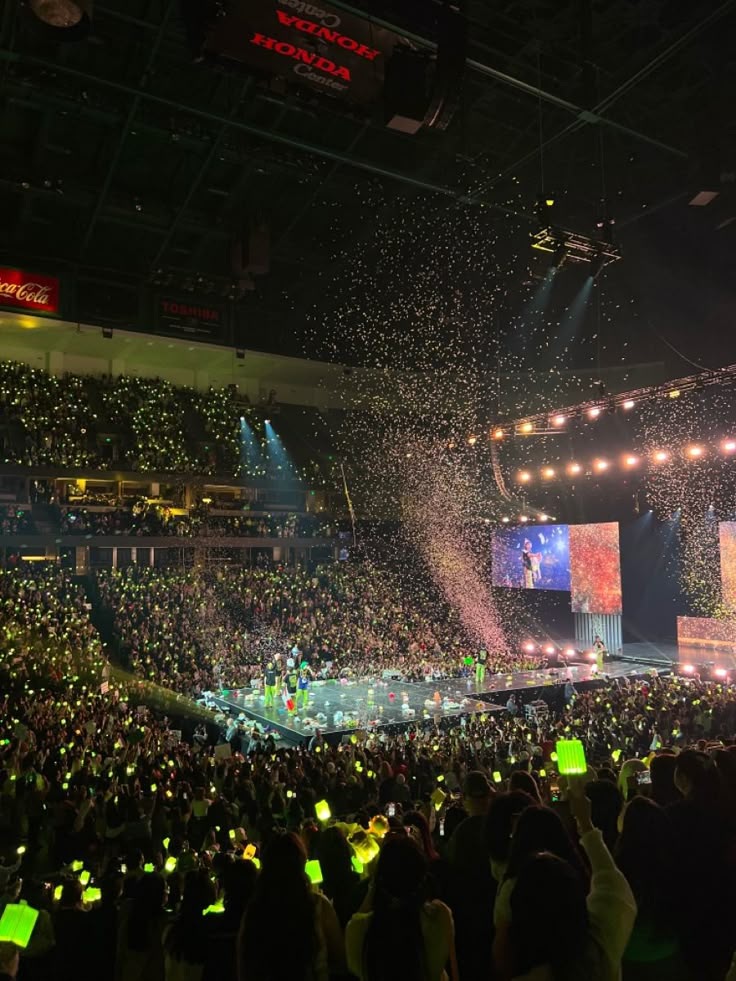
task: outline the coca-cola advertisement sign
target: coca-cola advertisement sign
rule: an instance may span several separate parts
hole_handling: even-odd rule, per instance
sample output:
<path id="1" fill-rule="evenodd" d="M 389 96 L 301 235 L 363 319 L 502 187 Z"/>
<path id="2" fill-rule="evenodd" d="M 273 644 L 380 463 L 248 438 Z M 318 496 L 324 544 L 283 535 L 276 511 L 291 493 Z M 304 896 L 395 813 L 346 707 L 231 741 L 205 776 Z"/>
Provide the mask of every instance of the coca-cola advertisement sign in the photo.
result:
<path id="1" fill-rule="evenodd" d="M 60 282 L 57 278 L 17 269 L 0 267 L 0 307 L 9 307 L 37 314 L 58 314 L 60 310 Z"/>

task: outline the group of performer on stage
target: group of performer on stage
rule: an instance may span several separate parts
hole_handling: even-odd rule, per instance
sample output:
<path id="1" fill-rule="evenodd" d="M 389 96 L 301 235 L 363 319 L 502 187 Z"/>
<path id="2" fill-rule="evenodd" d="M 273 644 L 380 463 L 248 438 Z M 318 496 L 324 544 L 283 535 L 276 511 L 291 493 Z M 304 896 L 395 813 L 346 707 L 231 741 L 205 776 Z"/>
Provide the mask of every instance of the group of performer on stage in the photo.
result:
<path id="1" fill-rule="evenodd" d="M 295 715 L 298 710 L 306 708 L 309 702 L 310 687 L 314 674 L 306 661 L 301 660 L 302 653 L 296 644 L 292 649 L 283 666 L 281 662 L 281 655 L 277 654 L 267 662 L 263 676 L 264 698 L 264 708 L 273 710 L 280 695 L 290 717 Z M 487 648 L 480 648 L 473 659 L 475 670 L 475 683 L 478 690 L 482 690 L 489 657 Z M 604 657 L 609 653 L 600 637 L 596 635 L 594 646 L 598 671 L 602 673 Z M 469 657 L 466 663 L 472 663 Z"/>
<path id="2" fill-rule="evenodd" d="M 302 652 L 295 645 L 286 661 L 285 667 L 280 664 L 281 657 L 277 654 L 274 659 L 267 662 L 263 677 L 264 693 L 264 707 L 274 709 L 281 687 L 281 696 L 289 716 L 293 716 L 301 708 L 306 708 L 309 701 L 309 690 L 313 673 L 306 661 L 299 661 Z"/>

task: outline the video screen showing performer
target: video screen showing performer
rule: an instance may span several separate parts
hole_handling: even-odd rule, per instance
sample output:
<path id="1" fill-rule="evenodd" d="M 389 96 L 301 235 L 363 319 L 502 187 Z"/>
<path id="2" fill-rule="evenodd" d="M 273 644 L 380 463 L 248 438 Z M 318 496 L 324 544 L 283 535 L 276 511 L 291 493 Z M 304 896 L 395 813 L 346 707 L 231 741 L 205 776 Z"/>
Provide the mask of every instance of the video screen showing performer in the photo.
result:
<path id="1" fill-rule="evenodd" d="M 569 530 L 567 525 L 527 526 L 499 530 L 494 535 L 492 547 L 493 582 L 495 586 L 514 588 L 568 591 L 570 587 Z"/>

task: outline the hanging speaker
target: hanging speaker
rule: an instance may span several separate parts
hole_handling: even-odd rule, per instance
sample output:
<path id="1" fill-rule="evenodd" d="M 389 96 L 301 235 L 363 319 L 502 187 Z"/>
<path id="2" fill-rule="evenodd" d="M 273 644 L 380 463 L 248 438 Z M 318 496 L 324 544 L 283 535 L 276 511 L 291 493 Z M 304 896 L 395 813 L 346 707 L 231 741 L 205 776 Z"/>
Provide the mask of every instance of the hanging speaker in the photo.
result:
<path id="1" fill-rule="evenodd" d="M 438 44 L 436 56 L 401 45 L 396 45 L 386 68 L 384 87 L 384 116 L 387 127 L 412 135 L 422 128 L 445 130 L 459 107 L 467 50 L 467 21 L 457 8 L 446 5 L 440 9 L 436 30 Z"/>

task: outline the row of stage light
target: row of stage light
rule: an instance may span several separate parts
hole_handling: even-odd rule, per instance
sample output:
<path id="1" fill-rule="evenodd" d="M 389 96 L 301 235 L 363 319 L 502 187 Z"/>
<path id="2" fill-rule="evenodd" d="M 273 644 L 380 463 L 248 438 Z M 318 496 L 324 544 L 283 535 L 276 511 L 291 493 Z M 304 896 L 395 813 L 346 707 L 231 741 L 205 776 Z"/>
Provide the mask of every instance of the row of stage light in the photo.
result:
<path id="1" fill-rule="evenodd" d="M 714 385 L 733 384 L 736 380 L 736 364 L 721 368 L 708 370 L 696 375 L 682 378 L 665 383 L 612 396 L 603 395 L 596 399 L 550 412 L 537 414 L 506 423 L 499 423 L 489 430 L 491 438 L 498 441 L 515 436 L 526 436 L 543 435 L 564 430 L 569 423 L 594 421 L 608 414 L 620 411 L 627 413 L 640 405 L 659 400 L 665 401 L 678 399 L 695 391 Z M 476 436 L 469 439 L 477 440 Z"/>
<path id="2" fill-rule="evenodd" d="M 546 465 L 538 469 L 538 477 L 543 481 L 550 481 L 567 476 L 572 478 L 586 476 L 595 476 L 604 474 L 615 468 L 617 464 L 624 470 L 633 470 L 648 463 L 656 467 L 681 460 L 687 462 L 698 462 L 716 454 L 728 457 L 736 454 L 736 439 L 724 439 L 718 446 L 707 446 L 701 443 L 690 444 L 677 450 L 659 449 L 643 455 L 625 454 L 617 461 L 601 457 L 596 458 L 587 465 L 575 461 L 559 466 Z M 530 485 L 536 477 L 530 469 L 521 469 L 516 476 L 517 483 Z"/>
<path id="3" fill-rule="evenodd" d="M 574 659 L 579 661 L 584 660 L 593 662 L 597 660 L 597 652 L 590 650 L 577 650 L 571 647 L 562 648 L 552 644 L 527 640 L 520 645 L 523 652 L 529 654 L 542 654 L 548 657 L 556 656 L 566 662 Z M 697 666 L 691 663 L 679 664 L 679 672 L 686 676 L 703 678 L 707 676 L 722 682 L 730 682 L 731 674 L 728 669 L 712 664 L 702 664 Z"/>
<path id="4" fill-rule="evenodd" d="M 710 664 L 703 664 L 698 666 L 688 663 L 679 665 L 679 672 L 689 677 L 693 677 L 697 676 L 701 678 L 707 674 L 720 681 L 730 682 L 730 673 L 726 668 L 720 667 Z"/>

